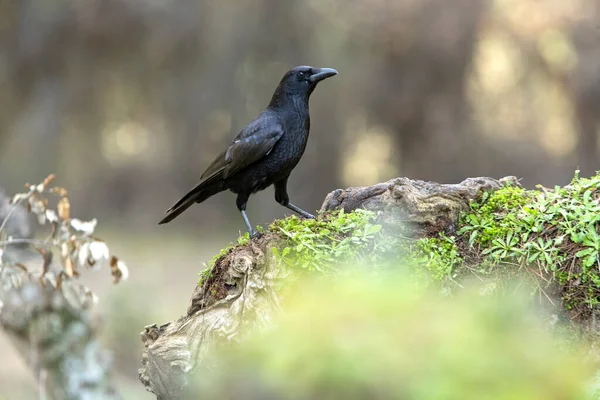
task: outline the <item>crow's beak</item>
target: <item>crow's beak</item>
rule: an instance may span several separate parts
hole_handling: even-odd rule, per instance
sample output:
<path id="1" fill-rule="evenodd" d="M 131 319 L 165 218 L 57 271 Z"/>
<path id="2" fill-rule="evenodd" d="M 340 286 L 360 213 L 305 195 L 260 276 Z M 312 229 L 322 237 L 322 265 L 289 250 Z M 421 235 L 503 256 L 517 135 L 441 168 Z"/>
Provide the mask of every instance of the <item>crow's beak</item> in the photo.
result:
<path id="1" fill-rule="evenodd" d="M 312 74 L 309 79 L 311 83 L 315 83 L 330 77 L 337 75 L 338 73 L 335 69 L 329 68 L 323 68 L 319 69 L 316 69 L 314 74 Z"/>

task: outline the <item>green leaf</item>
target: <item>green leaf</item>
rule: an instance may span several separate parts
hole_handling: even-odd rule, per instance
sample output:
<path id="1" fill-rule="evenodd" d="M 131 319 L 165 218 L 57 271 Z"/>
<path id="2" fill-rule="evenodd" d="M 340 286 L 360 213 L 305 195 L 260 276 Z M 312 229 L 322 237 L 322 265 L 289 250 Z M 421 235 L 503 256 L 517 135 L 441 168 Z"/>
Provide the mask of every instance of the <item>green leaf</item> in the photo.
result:
<path id="1" fill-rule="evenodd" d="M 463 226 L 462 228 L 458 230 L 457 235 L 459 235 L 459 236 L 469 231 L 471 231 L 475 228 L 474 227 L 467 225 L 468 226 Z"/>
<path id="2" fill-rule="evenodd" d="M 474 230 L 471 234 L 469 240 L 469 246 L 472 247 L 478 235 L 478 231 Z"/>
<path id="3" fill-rule="evenodd" d="M 575 255 L 575 257 L 580 258 L 587 256 L 593 253 L 594 253 L 595 250 L 591 248 L 587 248 L 577 252 Z"/>
<path id="4" fill-rule="evenodd" d="M 591 254 L 586 258 L 584 263 L 586 267 L 592 267 L 595 263 L 596 265 L 598 253 L 596 252 L 593 254 Z"/>
<path id="5" fill-rule="evenodd" d="M 537 259 L 540 253 L 538 252 L 531 254 L 527 259 L 527 263 L 531 263 Z"/>
<path id="6" fill-rule="evenodd" d="M 368 226 L 366 230 L 365 235 L 373 235 L 377 233 L 382 229 L 382 225 L 378 225 L 372 225 Z"/>

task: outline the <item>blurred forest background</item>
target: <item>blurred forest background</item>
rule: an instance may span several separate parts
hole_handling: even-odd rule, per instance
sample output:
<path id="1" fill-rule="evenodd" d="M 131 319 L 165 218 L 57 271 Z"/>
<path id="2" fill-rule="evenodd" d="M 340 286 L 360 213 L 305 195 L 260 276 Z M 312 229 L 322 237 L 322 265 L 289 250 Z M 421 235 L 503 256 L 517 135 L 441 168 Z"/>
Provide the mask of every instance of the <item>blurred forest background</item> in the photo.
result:
<path id="1" fill-rule="evenodd" d="M 0 186 L 9 193 L 20 191 L 24 182 L 36 183 L 52 172 L 57 174 L 56 183 L 69 189 L 74 216 L 100 219 L 99 234 L 129 263 L 131 280 L 116 289 L 91 280 L 90 285 L 100 293 L 107 345 L 117 350 L 116 363 L 132 398 L 149 398 L 136 380 L 141 346 L 138 334 L 146 324 L 177 318 L 185 308 L 203 262 L 245 230 L 231 194 L 222 194 L 186 212 L 185 216 L 166 226 L 156 226 L 165 209 L 193 185 L 212 158 L 251 119 L 264 108 L 284 71 L 299 64 L 336 68 L 341 74 L 318 87 L 311 101 L 312 130 L 306 154 L 290 179 L 290 195 L 294 203 L 309 211 L 317 209 L 329 191 L 342 187 L 373 184 L 399 176 L 450 183 L 474 176 L 519 176 L 524 186 L 567 184 L 577 167 L 587 176 L 600 167 L 600 0 L 309 0 L 305 1 L 247 0 L 217 2 L 204 0 L 2 0 L 0 6 Z M 10 392 L 30 394 L 35 388 L 21 361 L 0 364 L 0 398 Z M 265 223 L 285 214 L 268 190 L 250 199 L 249 213 L 252 223 Z M 148 307 L 147 294 L 162 300 Z M 0 354 L 13 354 L 0 343 Z"/>

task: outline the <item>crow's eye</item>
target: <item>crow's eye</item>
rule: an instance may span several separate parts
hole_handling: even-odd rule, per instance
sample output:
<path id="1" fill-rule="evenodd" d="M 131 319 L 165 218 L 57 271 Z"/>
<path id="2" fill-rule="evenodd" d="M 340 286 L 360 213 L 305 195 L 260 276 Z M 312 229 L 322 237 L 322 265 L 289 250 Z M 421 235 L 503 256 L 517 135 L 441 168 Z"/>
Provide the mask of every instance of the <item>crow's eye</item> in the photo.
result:
<path id="1" fill-rule="evenodd" d="M 298 74 L 299 77 L 302 78 L 306 75 L 306 73 L 302 71 L 301 70 Z"/>

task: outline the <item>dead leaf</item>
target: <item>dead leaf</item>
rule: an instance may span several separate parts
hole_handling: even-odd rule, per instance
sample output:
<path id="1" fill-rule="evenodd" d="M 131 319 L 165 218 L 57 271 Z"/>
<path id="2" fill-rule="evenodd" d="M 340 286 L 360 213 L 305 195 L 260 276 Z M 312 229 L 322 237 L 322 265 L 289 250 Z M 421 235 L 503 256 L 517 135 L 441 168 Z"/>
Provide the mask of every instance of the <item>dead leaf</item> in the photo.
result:
<path id="1" fill-rule="evenodd" d="M 69 256 L 69 247 L 67 242 L 65 242 L 61 244 L 61 256 L 64 260 L 65 259 Z"/>
<path id="2" fill-rule="evenodd" d="M 62 220 L 66 220 L 70 219 L 70 203 L 67 197 L 62 197 L 59 201 L 57 207 L 58 211 L 58 215 Z"/>
<path id="3" fill-rule="evenodd" d="M 38 222 L 41 224 L 45 224 L 46 220 L 46 216 L 45 212 L 47 207 L 47 199 L 43 199 L 38 193 L 34 193 L 33 195 L 28 198 L 28 211 L 33 212 L 38 218 Z"/>
<path id="4" fill-rule="evenodd" d="M 46 217 L 46 218 L 49 222 L 54 223 L 58 222 L 58 217 L 55 211 L 51 209 L 46 209 L 45 213 Z"/>
<path id="5" fill-rule="evenodd" d="M 70 223 L 72 228 L 87 235 L 90 235 L 94 233 L 95 228 L 97 224 L 97 220 L 95 218 L 90 221 L 85 222 L 75 218 L 70 221 Z"/>
<path id="6" fill-rule="evenodd" d="M 43 184 L 46 188 L 55 178 L 55 174 L 52 173 L 44 179 Z"/>
<path id="7" fill-rule="evenodd" d="M 106 265 L 109 261 L 110 256 L 108 247 L 103 241 L 99 240 L 95 240 L 89 244 L 89 257 L 88 262 L 90 266 L 95 267 L 96 270 L 100 269 Z"/>
<path id="8" fill-rule="evenodd" d="M 87 241 L 78 247 L 76 251 L 77 256 L 79 265 L 81 267 L 88 267 L 89 261 L 90 253 L 89 249 L 90 245 Z"/>
<path id="9" fill-rule="evenodd" d="M 15 263 L 15 266 L 23 270 L 24 272 L 28 272 L 27 268 L 24 264 L 20 263 Z"/>
<path id="10" fill-rule="evenodd" d="M 50 237 L 53 239 L 56 239 L 56 237 L 58 230 L 58 223 L 54 222 L 53 221 L 52 225 Z"/>
<path id="11" fill-rule="evenodd" d="M 36 248 L 36 251 L 41 254 L 42 258 L 43 258 L 42 271 L 40 278 L 40 279 L 44 279 L 43 278 L 48 271 L 51 264 L 52 260 L 53 253 L 50 251 L 46 249 L 40 248 Z"/>
<path id="12" fill-rule="evenodd" d="M 77 272 L 75 266 L 75 265 L 71 256 L 69 246 L 69 241 L 61 244 L 61 256 L 63 261 L 65 274 L 69 277 L 77 276 Z"/>
<path id="13" fill-rule="evenodd" d="M 116 256 L 112 256 L 110 261 L 111 273 L 114 279 L 115 284 L 119 283 L 119 281 L 128 279 L 128 269 L 124 262 L 120 261 Z"/>
<path id="14" fill-rule="evenodd" d="M 65 272 L 68 277 L 72 277 L 76 275 L 76 273 L 73 261 L 70 257 L 67 257 L 65 261 Z"/>
<path id="15" fill-rule="evenodd" d="M 68 196 L 68 192 L 65 188 L 59 187 L 54 187 L 50 189 L 50 192 L 56 194 L 61 197 L 66 197 Z"/>
<path id="16" fill-rule="evenodd" d="M 17 193 L 19 194 L 15 194 L 10 201 L 10 204 L 15 204 L 29 197 L 29 193 Z"/>

